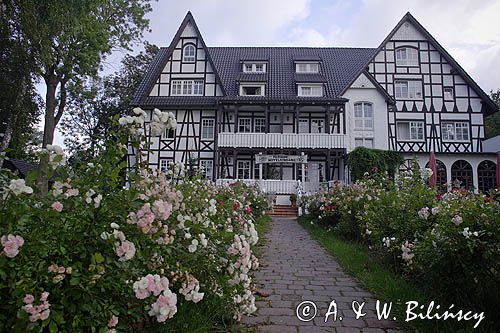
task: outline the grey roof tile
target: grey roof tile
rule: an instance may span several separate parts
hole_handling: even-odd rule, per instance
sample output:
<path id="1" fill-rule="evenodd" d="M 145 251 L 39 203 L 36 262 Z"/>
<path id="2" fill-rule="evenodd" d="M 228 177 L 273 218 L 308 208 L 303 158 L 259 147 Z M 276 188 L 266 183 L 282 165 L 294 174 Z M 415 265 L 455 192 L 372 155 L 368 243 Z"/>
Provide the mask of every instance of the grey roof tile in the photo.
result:
<path id="1" fill-rule="evenodd" d="M 297 98 L 296 87 L 296 82 L 325 82 L 325 96 L 321 98 L 314 98 L 310 100 L 322 101 L 340 98 L 340 94 L 343 90 L 363 68 L 374 55 L 375 48 L 318 48 L 296 47 L 208 47 L 208 51 L 212 59 L 216 71 L 219 75 L 226 94 L 223 98 L 186 96 L 182 97 L 149 97 L 147 89 L 156 79 L 159 68 L 169 55 L 167 48 L 161 48 L 151 65 L 133 100 L 132 105 L 149 106 L 174 105 L 205 105 L 214 104 L 218 100 L 245 100 L 254 101 L 261 100 L 284 101 L 305 101 L 305 98 Z M 266 96 L 262 98 L 238 96 L 238 85 L 240 81 L 259 82 L 266 82 Z M 321 74 L 296 74 L 294 61 L 298 59 L 305 60 L 321 60 Z M 249 73 L 242 73 L 241 60 L 268 60 L 267 73 L 263 74 Z"/>

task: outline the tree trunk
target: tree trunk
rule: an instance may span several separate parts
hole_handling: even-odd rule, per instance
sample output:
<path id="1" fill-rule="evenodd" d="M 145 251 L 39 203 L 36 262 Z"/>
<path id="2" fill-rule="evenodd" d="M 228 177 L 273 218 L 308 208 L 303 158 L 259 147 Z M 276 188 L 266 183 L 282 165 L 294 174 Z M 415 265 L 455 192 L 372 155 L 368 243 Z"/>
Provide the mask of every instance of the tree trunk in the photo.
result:
<path id="1" fill-rule="evenodd" d="M 59 83 L 57 76 L 51 73 L 44 77 L 47 89 L 46 96 L 46 104 L 45 117 L 44 132 L 42 146 L 43 150 L 49 144 L 53 143 L 56 122 L 55 115 L 55 111 L 57 104 L 56 94 L 57 86 Z M 41 195 L 44 196 L 48 193 L 48 167 L 49 160 L 48 155 L 42 153 L 40 160 L 39 168 L 38 187 Z"/>
<path id="2" fill-rule="evenodd" d="M 7 125 L 5 133 L 1 143 L 0 144 L 0 168 L 2 168 L 4 160 L 4 152 L 8 147 L 10 143 L 12 136 L 14 125 L 17 120 L 18 113 L 14 112 L 10 115 Z"/>

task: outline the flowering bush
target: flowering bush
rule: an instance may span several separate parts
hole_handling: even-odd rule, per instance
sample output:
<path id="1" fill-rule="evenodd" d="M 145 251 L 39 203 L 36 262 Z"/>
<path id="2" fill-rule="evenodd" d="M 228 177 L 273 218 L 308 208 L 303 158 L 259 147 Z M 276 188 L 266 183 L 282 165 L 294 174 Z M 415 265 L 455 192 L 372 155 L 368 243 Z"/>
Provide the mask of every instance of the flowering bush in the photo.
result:
<path id="1" fill-rule="evenodd" d="M 0 208 L 0 231 L 2 250 L 0 259 L 0 331 L 92 331 L 107 332 L 148 330 L 158 327 L 167 330 L 192 331 L 200 328 L 194 318 L 204 313 L 211 318 L 238 318 L 255 310 L 252 282 L 248 272 L 258 267 L 258 261 L 251 250 L 259 238 L 254 226 L 255 217 L 264 214 L 263 196 L 256 189 L 240 184 L 236 187 L 216 187 L 212 182 L 198 178 L 188 180 L 171 177 L 172 169 L 165 173 L 140 167 L 127 175 L 127 184 L 123 178 L 125 166 L 122 156 L 127 152 L 125 133 L 115 135 L 123 142 L 109 141 L 96 159 L 76 170 L 63 165 L 60 149 L 50 148 L 58 157 L 53 157 L 53 184 L 47 196 L 40 196 L 34 186 L 36 179 L 30 176 L 27 180 L 11 179 L 2 184 Z M 139 124 L 144 124 L 145 113 L 135 109 L 134 119 L 123 118 L 120 122 L 132 135 L 140 135 Z M 175 120 L 168 114 L 153 114 L 154 120 L 166 126 L 175 126 Z M 176 176 L 182 173 L 183 165 L 173 165 Z"/>
<path id="2" fill-rule="evenodd" d="M 427 180 L 433 172 L 429 170 L 419 170 L 415 165 L 412 170 L 401 174 L 394 182 L 380 175 L 365 178 L 352 185 L 336 185 L 329 192 L 303 198 L 301 202 L 302 207 L 310 213 L 314 220 L 333 230 L 340 236 L 364 243 L 375 253 L 379 255 L 409 279 L 413 279 L 439 291 L 451 302 L 473 302 L 478 307 L 489 311 L 500 309 L 498 285 L 500 281 L 500 206 L 498 191 L 489 195 L 472 193 L 464 189 L 454 190 L 443 195 L 427 185 Z"/>

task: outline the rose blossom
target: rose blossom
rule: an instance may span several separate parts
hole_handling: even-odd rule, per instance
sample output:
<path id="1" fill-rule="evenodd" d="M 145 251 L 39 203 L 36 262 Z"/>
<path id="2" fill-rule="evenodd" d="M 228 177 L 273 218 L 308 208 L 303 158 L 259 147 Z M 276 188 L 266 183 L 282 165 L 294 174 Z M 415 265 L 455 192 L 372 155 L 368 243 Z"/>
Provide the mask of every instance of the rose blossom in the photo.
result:
<path id="1" fill-rule="evenodd" d="M 54 202 L 51 206 L 52 208 L 58 212 L 61 212 L 63 209 L 63 204 L 58 201 Z"/>

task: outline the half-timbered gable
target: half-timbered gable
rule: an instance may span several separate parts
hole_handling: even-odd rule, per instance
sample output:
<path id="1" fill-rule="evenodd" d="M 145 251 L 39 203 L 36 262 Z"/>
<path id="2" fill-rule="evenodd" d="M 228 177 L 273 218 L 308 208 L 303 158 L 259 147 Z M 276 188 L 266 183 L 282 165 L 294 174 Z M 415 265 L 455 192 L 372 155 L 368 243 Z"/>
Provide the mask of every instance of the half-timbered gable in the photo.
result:
<path id="1" fill-rule="evenodd" d="M 484 135 L 483 116 L 497 110 L 491 100 L 432 36 L 408 13 L 403 18 L 378 48 L 375 56 L 369 64 L 369 71 L 373 76 L 396 101 L 396 107 L 389 112 L 388 123 L 389 149 L 406 152 L 481 152 Z"/>

